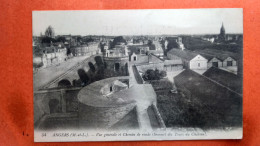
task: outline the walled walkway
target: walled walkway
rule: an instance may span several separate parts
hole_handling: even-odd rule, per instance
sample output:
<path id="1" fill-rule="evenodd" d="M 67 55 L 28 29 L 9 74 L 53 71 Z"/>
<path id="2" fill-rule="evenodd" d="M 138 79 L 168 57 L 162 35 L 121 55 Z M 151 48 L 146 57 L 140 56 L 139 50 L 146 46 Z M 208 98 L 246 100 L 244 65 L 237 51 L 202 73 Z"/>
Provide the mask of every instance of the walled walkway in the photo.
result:
<path id="1" fill-rule="evenodd" d="M 129 70 L 130 82 L 129 81 L 130 85 L 131 86 L 137 84 L 138 84 L 135 78 L 132 65 L 129 65 L 128 70 Z"/>
<path id="2" fill-rule="evenodd" d="M 151 130 L 152 128 L 150 121 L 150 119 L 147 110 L 149 106 L 150 106 L 153 101 L 149 95 L 152 93 L 148 93 L 144 92 L 147 90 L 144 90 L 143 93 L 144 96 L 140 96 L 142 97 L 141 99 L 139 95 L 138 97 L 140 98 L 135 98 L 137 106 L 137 115 L 140 129 L 145 130 Z M 137 83 L 136 79 L 134 74 L 132 65 L 129 65 L 129 71 L 130 81 L 130 85 L 135 86 L 141 86 L 141 85 Z M 149 91 L 148 89 L 147 91 Z M 140 94 L 142 94 L 141 92 Z"/>

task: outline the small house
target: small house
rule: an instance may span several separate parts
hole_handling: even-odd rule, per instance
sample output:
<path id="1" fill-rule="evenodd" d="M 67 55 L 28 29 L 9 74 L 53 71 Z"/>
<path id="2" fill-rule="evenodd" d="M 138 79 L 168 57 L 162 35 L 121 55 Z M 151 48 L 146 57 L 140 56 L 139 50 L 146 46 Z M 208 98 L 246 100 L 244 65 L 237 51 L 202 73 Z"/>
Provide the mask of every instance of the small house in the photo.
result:
<path id="1" fill-rule="evenodd" d="M 224 61 L 223 59 L 223 67 L 237 66 L 237 62 L 234 58 L 230 57 L 227 57 Z"/>
<path id="2" fill-rule="evenodd" d="M 133 52 L 131 56 L 130 57 L 130 61 L 137 61 L 137 55 Z"/>
<path id="3" fill-rule="evenodd" d="M 221 67 L 222 67 L 222 61 L 216 57 L 214 57 L 208 61 L 208 68 L 213 67 L 218 67 L 216 68 Z"/>

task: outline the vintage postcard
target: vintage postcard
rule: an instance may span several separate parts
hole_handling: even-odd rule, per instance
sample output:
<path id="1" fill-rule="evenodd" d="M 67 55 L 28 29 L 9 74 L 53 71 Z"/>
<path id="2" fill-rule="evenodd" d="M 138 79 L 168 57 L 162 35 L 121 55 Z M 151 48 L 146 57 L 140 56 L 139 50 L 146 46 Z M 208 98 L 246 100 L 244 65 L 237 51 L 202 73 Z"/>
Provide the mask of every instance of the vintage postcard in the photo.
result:
<path id="1" fill-rule="evenodd" d="M 129 141 L 152 140 L 180 140 L 203 139 L 241 139 L 243 134 L 242 121 L 242 110 L 243 92 L 242 88 L 243 70 L 243 9 L 237 8 L 230 9 L 175 9 L 153 10 L 97 10 L 75 11 L 33 11 L 33 32 L 32 36 L 33 60 L 34 114 L 34 142 L 98 141 Z"/>

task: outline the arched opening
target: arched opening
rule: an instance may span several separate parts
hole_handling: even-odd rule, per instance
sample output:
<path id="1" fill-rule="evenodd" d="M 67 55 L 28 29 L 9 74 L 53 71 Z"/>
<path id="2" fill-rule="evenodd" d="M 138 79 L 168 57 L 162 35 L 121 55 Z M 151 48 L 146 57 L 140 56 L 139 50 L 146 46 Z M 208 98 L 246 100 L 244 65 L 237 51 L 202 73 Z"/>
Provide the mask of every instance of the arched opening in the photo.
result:
<path id="1" fill-rule="evenodd" d="M 51 99 L 49 102 L 49 105 L 50 113 L 59 113 L 60 111 L 60 109 L 59 100 L 55 99 Z"/>
<path id="2" fill-rule="evenodd" d="M 69 80 L 65 79 L 62 80 L 58 82 L 58 87 L 67 87 L 71 86 L 71 82 Z"/>
<path id="3" fill-rule="evenodd" d="M 119 71 L 120 68 L 120 64 L 119 63 L 115 63 L 115 70 L 118 71 Z"/>

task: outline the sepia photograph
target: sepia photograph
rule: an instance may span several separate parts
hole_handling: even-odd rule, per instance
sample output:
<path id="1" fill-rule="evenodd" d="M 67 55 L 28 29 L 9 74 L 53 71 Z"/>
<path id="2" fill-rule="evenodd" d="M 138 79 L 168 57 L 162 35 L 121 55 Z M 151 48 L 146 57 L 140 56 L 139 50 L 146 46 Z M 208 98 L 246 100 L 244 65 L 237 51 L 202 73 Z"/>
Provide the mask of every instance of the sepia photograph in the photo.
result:
<path id="1" fill-rule="evenodd" d="M 124 141 L 169 140 L 216 139 L 241 139 L 243 134 L 243 8 L 216 8 L 212 9 L 170 9 L 136 10 L 102 10 L 32 11 L 32 31 L 33 74 L 34 142 L 99 141 Z"/>

